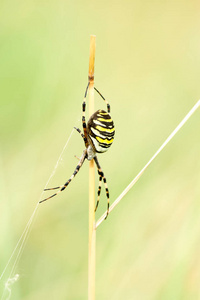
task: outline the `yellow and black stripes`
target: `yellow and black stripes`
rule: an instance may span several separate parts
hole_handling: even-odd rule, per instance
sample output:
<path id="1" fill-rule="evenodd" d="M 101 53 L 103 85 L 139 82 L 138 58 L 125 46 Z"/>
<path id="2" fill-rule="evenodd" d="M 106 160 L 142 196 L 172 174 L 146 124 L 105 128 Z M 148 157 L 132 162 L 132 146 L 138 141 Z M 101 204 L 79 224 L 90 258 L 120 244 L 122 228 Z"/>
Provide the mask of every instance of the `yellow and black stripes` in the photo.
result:
<path id="1" fill-rule="evenodd" d="M 87 149 L 90 141 L 91 140 L 94 138 L 88 139 L 87 134 L 88 134 L 87 129 L 85 118 L 86 104 L 86 99 L 89 86 L 90 83 L 88 82 L 86 89 L 82 106 L 82 120 L 83 132 L 85 137 L 84 141 Z M 108 115 L 110 118 L 110 115 L 108 114 L 110 111 L 110 105 L 108 102 L 98 90 L 94 87 L 94 89 L 101 97 L 105 102 L 107 106 L 107 112 L 99 110 L 99 112 L 101 111 L 102 113 L 102 118 L 99 118 L 99 127 L 104 125 L 105 122 L 111 122 L 106 120 Z M 97 152 L 101 153 L 106 151 L 106 148 L 109 148 L 112 142 L 108 141 L 108 139 L 105 140 L 105 128 L 104 131 L 104 136 L 101 135 L 97 140 L 100 145 L 101 143 L 100 147 L 99 149 L 98 144 L 97 143 L 97 148 L 98 148 Z M 94 141 L 93 140 L 92 144 L 94 151 L 96 148 L 96 142 Z M 108 124 L 105 126 L 107 127 L 110 125 Z M 103 136 L 104 140 L 103 142 L 102 138 Z M 107 119 L 111 119 L 111 120 L 113 119 L 109 118 Z M 96 129 L 99 130 L 99 128 Z M 93 113 L 93 115 L 92 118 L 94 115 Z"/>
<path id="2" fill-rule="evenodd" d="M 97 195 L 98 195 L 95 210 L 96 211 L 99 204 L 101 192 L 102 185 L 102 181 L 103 181 L 105 188 L 107 200 L 107 217 L 109 213 L 109 192 L 105 176 L 101 168 L 97 158 L 96 153 L 102 153 L 108 150 L 113 142 L 115 133 L 115 129 L 113 121 L 110 115 L 110 106 L 108 102 L 96 88 L 94 88 L 95 90 L 101 97 L 107 105 L 107 112 L 103 110 L 99 110 L 94 113 L 90 118 L 87 124 L 85 119 L 86 105 L 86 99 L 89 86 L 88 82 L 86 89 L 82 106 L 82 122 L 83 132 L 78 128 L 74 127 L 83 139 L 86 148 L 85 149 L 72 175 L 64 185 L 51 188 L 44 189 L 44 191 L 55 190 L 57 189 L 58 191 L 50 196 L 38 202 L 41 203 L 49 199 L 54 197 L 67 188 L 67 187 L 79 171 L 83 164 L 86 158 L 89 160 L 94 159 L 97 169 L 99 177 L 99 183 Z"/>
<path id="3" fill-rule="evenodd" d="M 107 201 L 107 214 L 106 219 L 109 213 L 109 192 L 107 184 L 106 179 L 102 170 L 98 161 L 97 157 L 95 155 L 94 160 L 96 164 L 99 176 L 99 182 L 98 193 L 97 191 L 98 196 L 96 205 L 95 210 L 96 211 L 99 204 L 100 196 L 101 192 L 101 188 L 102 180 L 103 178 L 106 193 Z"/>
<path id="4" fill-rule="evenodd" d="M 110 147 L 114 139 L 115 131 L 115 129 L 113 121 L 111 117 L 108 113 L 103 110 L 98 110 L 91 116 L 87 124 L 87 132 L 89 140 L 87 141 L 90 143 L 97 153 L 101 153 L 107 151 L 109 147 Z"/>

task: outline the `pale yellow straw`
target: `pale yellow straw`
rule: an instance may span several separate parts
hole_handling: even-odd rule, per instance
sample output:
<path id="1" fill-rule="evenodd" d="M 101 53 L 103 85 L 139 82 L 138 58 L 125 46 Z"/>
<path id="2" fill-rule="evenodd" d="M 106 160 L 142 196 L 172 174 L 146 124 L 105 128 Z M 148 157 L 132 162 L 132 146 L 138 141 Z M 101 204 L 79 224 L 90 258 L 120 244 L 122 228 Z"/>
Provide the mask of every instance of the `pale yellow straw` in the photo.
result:
<path id="1" fill-rule="evenodd" d="M 89 250 L 88 257 L 88 300 L 95 300 L 95 259 L 96 243 L 96 239 L 95 216 L 95 173 L 94 158 L 89 163 L 89 245 L 88 252 Z M 88 78 L 89 82 L 89 117 L 94 113 L 94 64 L 95 58 L 96 40 L 96 36 L 92 35 L 90 37 L 90 45 L 89 68 Z"/>
<path id="2" fill-rule="evenodd" d="M 124 190 L 118 197 L 110 207 L 109 212 L 111 212 L 121 200 L 133 186 L 138 180 L 142 175 L 143 173 L 152 162 L 163 149 L 170 141 L 182 127 L 188 120 L 198 108 L 200 105 L 200 99 L 193 107 L 179 124 L 169 136 L 166 140 L 157 151 L 149 161 L 138 174 Z M 105 218 L 106 218 L 107 212 L 105 212 L 99 219 L 96 223 L 96 228 L 100 225 Z"/>

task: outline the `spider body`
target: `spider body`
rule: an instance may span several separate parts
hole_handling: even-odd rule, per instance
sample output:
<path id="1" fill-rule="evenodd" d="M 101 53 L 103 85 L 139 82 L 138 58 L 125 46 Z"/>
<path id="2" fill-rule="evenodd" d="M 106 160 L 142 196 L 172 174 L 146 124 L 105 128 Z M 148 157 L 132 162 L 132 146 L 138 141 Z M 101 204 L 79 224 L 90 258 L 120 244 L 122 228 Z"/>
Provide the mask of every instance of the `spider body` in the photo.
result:
<path id="1" fill-rule="evenodd" d="M 107 105 L 107 112 L 101 109 L 96 111 L 89 119 L 87 126 L 85 121 L 86 99 L 89 83 L 88 84 L 85 93 L 84 100 L 82 106 L 82 120 L 83 134 L 80 129 L 75 127 L 75 128 L 82 137 L 85 145 L 85 149 L 74 172 L 68 180 L 64 185 L 53 188 L 48 188 L 43 191 L 59 189 L 59 191 L 45 199 L 41 200 L 39 203 L 43 202 L 55 196 L 64 190 L 76 175 L 79 171 L 85 160 L 85 159 L 90 160 L 94 159 L 96 164 L 99 177 L 99 184 L 98 191 L 97 195 L 98 195 L 95 212 L 98 206 L 101 192 L 101 185 L 103 180 L 105 188 L 107 199 L 107 216 L 109 212 L 109 192 L 105 176 L 101 168 L 97 158 L 96 153 L 103 153 L 107 151 L 111 145 L 114 139 L 115 129 L 113 121 L 110 115 L 110 106 L 106 99 L 102 95 L 96 88 L 94 88 L 96 92 L 100 95 Z"/>
<path id="2" fill-rule="evenodd" d="M 96 152 L 98 153 L 102 153 L 107 151 L 111 145 L 114 139 L 115 130 L 114 125 L 114 124 L 111 117 L 106 111 L 102 110 L 98 110 L 91 116 L 87 124 L 87 136 L 88 140 L 89 148 L 87 151 L 88 155 L 87 159 L 90 160 L 95 156 Z"/>

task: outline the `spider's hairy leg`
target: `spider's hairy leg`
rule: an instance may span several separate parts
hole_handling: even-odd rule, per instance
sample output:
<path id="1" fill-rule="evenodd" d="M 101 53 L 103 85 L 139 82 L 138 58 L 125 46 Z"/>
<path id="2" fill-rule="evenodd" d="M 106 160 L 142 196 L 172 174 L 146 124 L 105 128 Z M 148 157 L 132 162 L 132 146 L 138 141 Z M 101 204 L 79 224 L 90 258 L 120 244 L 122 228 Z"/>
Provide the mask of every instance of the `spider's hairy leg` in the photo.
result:
<path id="1" fill-rule="evenodd" d="M 94 158 L 97 168 L 99 176 L 99 180 L 98 197 L 97 202 L 95 210 L 95 212 L 98 206 L 99 202 L 99 200 L 101 191 L 101 187 L 102 177 L 103 179 L 106 192 L 107 200 L 107 215 L 105 219 L 106 219 L 109 213 L 109 192 L 107 184 L 106 179 L 102 170 L 98 161 L 97 157 L 95 156 Z"/>
<path id="2" fill-rule="evenodd" d="M 72 175 L 64 185 L 54 188 L 49 188 L 44 190 L 44 191 L 56 189 L 61 189 L 58 192 L 38 202 L 41 203 L 55 196 L 59 193 L 63 191 L 69 184 L 79 171 L 85 160 L 87 154 L 87 150 L 84 150 L 79 162 L 79 163 L 76 168 L 73 174 Z"/>
<path id="3" fill-rule="evenodd" d="M 87 138 L 87 134 L 86 123 L 85 118 L 86 102 L 86 98 L 89 85 L 89 81 L 86 88 L 86 89 L 84 98 L 82 106 L 82 123 L 84 135 L 86 139 L 85 145 L 87 149 L 88 146 Z"/>
<path id="4" fill-rule="evenodd" d="M 102 98 L 105 102 L 107 106 L 107 112 L 110 113 L 110 104 L 108 102 L 98 90 L 94 87 L 94 89 Z"/>

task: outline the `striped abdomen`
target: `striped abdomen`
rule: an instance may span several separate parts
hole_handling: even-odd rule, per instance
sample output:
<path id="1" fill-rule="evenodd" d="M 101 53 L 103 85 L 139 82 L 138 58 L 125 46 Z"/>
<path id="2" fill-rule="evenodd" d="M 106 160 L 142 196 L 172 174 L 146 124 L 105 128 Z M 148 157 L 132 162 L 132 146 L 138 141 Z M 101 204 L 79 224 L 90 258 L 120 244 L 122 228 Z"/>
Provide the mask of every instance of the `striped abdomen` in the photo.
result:
<path id="1" fill-rule="evenodd" d="M 91 116 L 87 124 L 87 128 L 88 140 L 89 143 L 96 152 L 101 153 L 107 151 L 108 149 L 111 145 L 114 139 L 115 129 L 114 124 L 111 117 L 106 111 L 102 110 L 98 110 Z"/>

